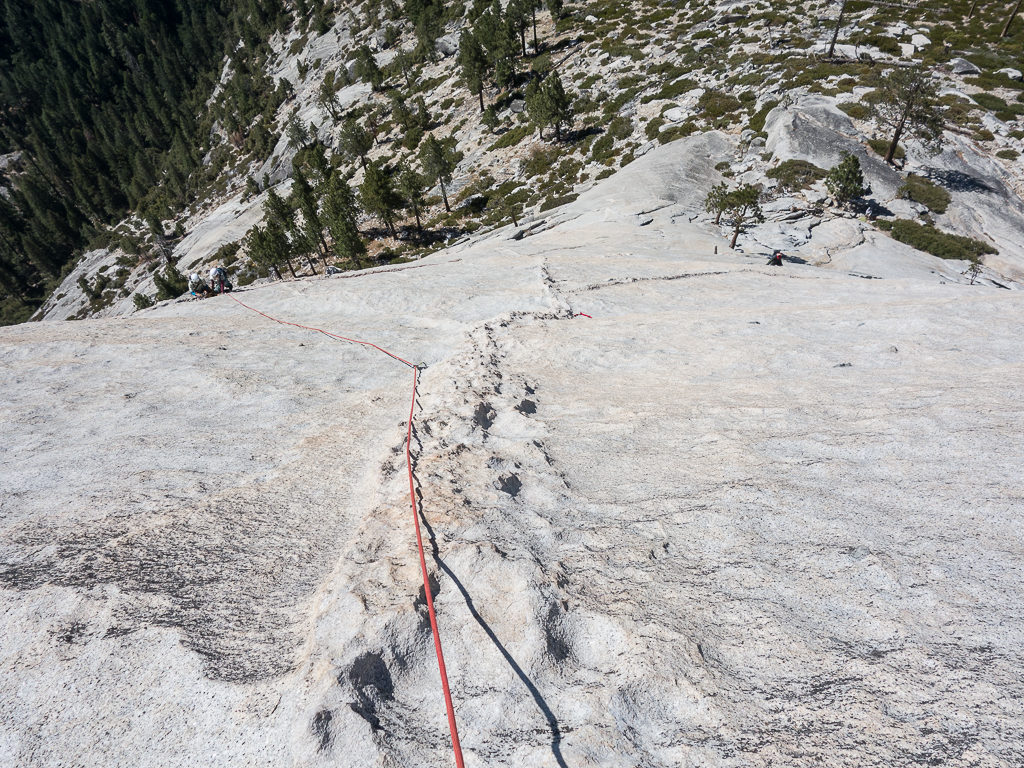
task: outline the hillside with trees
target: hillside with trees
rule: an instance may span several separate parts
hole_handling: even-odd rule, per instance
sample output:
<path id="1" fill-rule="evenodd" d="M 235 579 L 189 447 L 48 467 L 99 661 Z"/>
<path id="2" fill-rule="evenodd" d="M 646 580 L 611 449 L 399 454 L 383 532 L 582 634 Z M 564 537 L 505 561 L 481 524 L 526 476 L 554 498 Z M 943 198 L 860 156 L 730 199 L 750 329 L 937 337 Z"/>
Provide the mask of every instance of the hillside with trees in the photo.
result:
<path id="1" fill-rule="evenodd" d="M 1018 159 L 1024 148 L 1024 83 L 1016 66 L 1024 28 L 1011 7 L 995 3 L 922 3 L 912 9 L 865 2 L 691 3 L 677 9 L 653 2 L 564 4 L 560 2 L 373 2 L 254 0 L 243 3 L 108 1 L 69 4 L 45 0 L 28 12 L 21 3 L 4 2 L 2 89 L 3 194 L 0 198 L 0 284 L 5 322 L 27 319 L 46 297 L 79 296 L 70 316 L 83 317 L 169 298 L 185 272 L 219 262 L 238 272 L 241 283 L 275 276 L 352 269 L 419 257 L 452 240 L 557 208 L 659 144 L 707 131 L 722 131 L 737 141 L 737 161 L 718 169 L 732 191 L 749 184 L 763 192 L 750 210 L 773 222 L 772 200 L 794 198 L 815 211 L 830 193 L 824 178 L 841 158 L 790 157 L 772 151 L 774 116 L 798 112 L 807 99 L 826 101 L 848 117 L 860 143 L 843 149 L 859 156 L 870 181 L 876 158 L 901 177 L 875 188 L 895 191 L 910 174 L 954 196 L 949 213 L 902 210 L 912 191 L 895 200 L 837 196 L 825 216 L 881 213 L 880 232 L 918 232 L 900 219 L 928 228 L 927 244 L 947 236 L 986 241 L 988 252 L 1006 252 L 1015 234 L 992 232 L 957 210 L 956 170 L 931 168 L 927 153 L 962 144 L 1000 176 L 999 188 L 1019 202 L 1024 178 Z M 259 218 L 242 231 L 224 231 L 219 247 L 196 251 L 192 244 L 219 206 L 228 204 Z M 759 217 L 722 220 L 734 238 L 758 231 Z M 794 186 L 787 180 L 795 162 L 805 163 L 803 180 Z M 951 239 L 942 252 L 971 257 Z"/>

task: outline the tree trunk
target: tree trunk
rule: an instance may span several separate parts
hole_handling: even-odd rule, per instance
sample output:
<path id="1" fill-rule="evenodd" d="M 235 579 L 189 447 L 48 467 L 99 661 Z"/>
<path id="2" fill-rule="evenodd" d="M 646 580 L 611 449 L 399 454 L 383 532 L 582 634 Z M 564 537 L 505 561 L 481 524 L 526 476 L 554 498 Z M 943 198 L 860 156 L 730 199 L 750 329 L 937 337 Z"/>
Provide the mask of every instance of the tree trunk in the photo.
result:
<path id="1" fill-rule="evenodd" d="M 449 203 L 446 192 L 445 186 L 443 180 L 439 178 L 438 180 L 441 189 L 446 212 L 451 212 Z"/>
<path id="2" fill-rule="evenodd" d="M 485 107 L 482 92 L 482 85 L 478 93 L 479 101 L 481 113 L 485 112 Z"/>
<path id="3" fill-rule="evenodd" d="M 417 232 L 422 236 L 422 228 L 421 221 L 417 205 L 413 205 L 413 209 L 417 227 Z"/>
<path id="4" fill-rule="evenodd" d="M 314 275 L 320 274 L 315 270 L 315 265 L 310 255 L 306 255 L 308 265 L 312 271 Z"/>
<path id="5" fill-rule="evenodd" d="M 536 8 L 535 6 L 531 9 L 532 13 L 533 44 L 535 54 L 539 53 L 539 49 L 537 33 L 536 16 Z"/>
<path id="6" fill-rule="evenodd" d="M 968 13 L 966 18 L 970 20 L 973 16 L 978 4 L 978 0 L 974 0 L 971 5 Z"/>
<path id="7" fill-rule="evenodd" d="M 514 208 L 510 210 L 510 214 L 513 222 L 513 226 L 518 227 L 518 222 L 516 214 Z"/>
<path id="8" fill-rule="evenodd" d="M 847 0 L 843 0 L 839 13 L 832 39 L 827 54 L 827 59 L 833 59 L 834 50 L 842 23 L 843 18 L 847 2 Z"/>
<path id="9" fill-rule="evenodd" d="M 556 141 L 560 143 L 561 141 L 561 132 L 560 121 L 556 121 L 555 123 L 556 137 Z"/>
<path id="10" fill-rule="evenodd" d="M 719 226 L 720 224 L 723 213 L 723 209 L 718 209 L 716 216 L 715 222 L 714 222 L 716 226 Z"/>
<path id="11" fill-rule="evenodd" d="M 521 26 L 519 31 L 520 33 L 521 45 L 522 55 L 524 58 L 527 54 L 525 38 L 525 26 Z"/>
<path id="12" fill-rule="evenodd" d="M 282 280 L 283 278 L 279 269 L 277 265 L 275 264 L 270 266 L 271 267 L 278 280 Z"/>
<path id="13" fill-rule="evenodd" d="M 366 155 L 360 155 L 361 164 L 364 171 L 365 172 L 367 168 L 367 164 Z"/>
<path id="14" fill-rule="evenodd" d="M 286 258 L 286 262 L 289 270 L 293 278 L 297 278 L 293 265 L 290 258 Z"/>
<path id="15" fill-rule="evenodd" d="M 1017 0 L 1000 34 L 1000 38 L 1004 38 L 1008 35 L 1010 27 L 1014 18 L 1015 18 L 1019 11 L 1024 0 Z"/>
<path id="16" fill-rule="evenodd" d="M 742 226 L 743 220 L 742 215 L 737 215 L 732 239 L 730 245 L 730 249 L 734 249 Z"/>
<path id="17" fill-rule="evenodd" d="M 894 160 L 899 141 L 902 137 L 912 104 L 906 107 L 896 128 L 885 158 L 886 164 L 895 165 Z"/>

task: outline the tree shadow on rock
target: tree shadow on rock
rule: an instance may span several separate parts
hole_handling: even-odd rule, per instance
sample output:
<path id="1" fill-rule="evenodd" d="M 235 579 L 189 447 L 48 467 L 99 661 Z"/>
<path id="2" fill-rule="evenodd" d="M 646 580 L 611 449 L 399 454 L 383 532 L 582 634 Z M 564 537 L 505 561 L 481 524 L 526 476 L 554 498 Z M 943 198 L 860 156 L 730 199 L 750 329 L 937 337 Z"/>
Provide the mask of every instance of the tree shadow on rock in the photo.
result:
<path id="1" fill-rule="evenodd" d="M 952 191 L 962 192 L 992 193 L 996 191 L 984 181 L 976 177 L 961 171 L 935 168 L 926 168 L 926 176 Z"/>

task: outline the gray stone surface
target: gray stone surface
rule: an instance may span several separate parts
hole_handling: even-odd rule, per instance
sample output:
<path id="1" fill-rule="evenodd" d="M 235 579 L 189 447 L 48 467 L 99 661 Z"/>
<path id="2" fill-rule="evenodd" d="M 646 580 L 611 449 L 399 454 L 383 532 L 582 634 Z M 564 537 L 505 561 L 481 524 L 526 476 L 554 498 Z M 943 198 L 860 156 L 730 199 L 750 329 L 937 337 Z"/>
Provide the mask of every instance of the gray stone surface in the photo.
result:
<path id="1" fill-rule="evenodd" d="M 949 63 L 952 72 L 959 75 L 976 74 L 980 74 L 981 72 L 980 68 L 964 58 L 954 58 Z"/>

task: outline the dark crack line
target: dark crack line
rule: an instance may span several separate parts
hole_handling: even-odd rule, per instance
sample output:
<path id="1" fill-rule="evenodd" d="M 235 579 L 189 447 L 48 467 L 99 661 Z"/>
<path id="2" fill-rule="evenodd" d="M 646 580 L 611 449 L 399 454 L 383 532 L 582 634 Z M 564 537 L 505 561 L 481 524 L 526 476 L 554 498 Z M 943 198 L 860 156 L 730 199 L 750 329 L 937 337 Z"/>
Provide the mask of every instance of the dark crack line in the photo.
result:
<path id="1" fill-rule="evenodd" d="M 503 644 L 483 617 L 479 613 L 469 592 L 453 571 L 441 558 L 435 533 L 424 513 L 423 496 L 421 484 L 416 474 L 416 463 L 414 459 L 412 468 L 416 490 L 416 507 L 421 521 L 427 532 L 432 557 L 438 568 L 448 575 L 461 594 L 472 616 L 529 692 L 546 720 L 551 734 L 551 750 L 559 768 L 568 768 L 561 751 L 562 732 L 558 721 L 540 691 Z M 413 435 L 420 452 L 423 448 L 414 424 Z"/>

